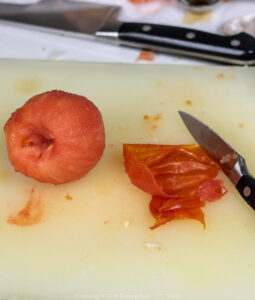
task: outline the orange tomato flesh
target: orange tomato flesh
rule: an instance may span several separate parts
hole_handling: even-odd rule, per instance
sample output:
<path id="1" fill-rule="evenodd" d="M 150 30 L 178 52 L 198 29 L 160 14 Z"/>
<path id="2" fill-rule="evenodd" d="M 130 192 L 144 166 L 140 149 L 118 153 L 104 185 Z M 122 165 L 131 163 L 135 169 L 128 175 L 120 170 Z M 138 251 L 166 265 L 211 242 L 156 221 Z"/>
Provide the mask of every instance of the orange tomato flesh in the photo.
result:
<path id="1" fill-rule="evenodd" d="M 154 229 L 166 223 L 175 219 L 180 219 L 189 218 L 199 220 L 205 228 L 204 214 L 201 209 L 207 201 L 214 201 L 222 197 L 227 191 L 223 184 L 222 180 L 214 180 L 220 169 L 218 164 L 213 161 L 199 145 L 179 145 L 123 144 L 123 152 L 126 171 L 130 178 L 132 183 L 152 196 L 150 204 L 150 210 L 156 221 L 155 225 L 150 228 Z"/>

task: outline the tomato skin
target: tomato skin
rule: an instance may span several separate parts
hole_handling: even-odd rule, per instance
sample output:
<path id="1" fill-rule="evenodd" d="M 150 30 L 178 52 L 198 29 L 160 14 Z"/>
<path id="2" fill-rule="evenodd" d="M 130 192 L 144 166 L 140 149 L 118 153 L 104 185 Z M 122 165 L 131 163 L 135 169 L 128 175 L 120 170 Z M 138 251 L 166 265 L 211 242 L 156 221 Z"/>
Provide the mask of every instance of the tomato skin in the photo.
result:
<path id="1" fill-rule="evenodd" d="M 175 146 L 146 144 L 142 145 L 137 144 L 124 144 L 123 149 L 123 153 L 125 161 L 125 168 L 133 184 L 148 193 L 154 195 L 166 197 L 175 192 L 194 187 L 205 181 L 213 178 L 219 173 L 219 166 L 209 158 L 207 154 L 197 145 L 179 145 Z"/>
<path id="2" fill-rule="evenodd" d="M 222 197 L 227 191 L 223 184 L 223 180 L 213 180 L 217 175 L 220 169 L 217 163 L 212 160 L 199 145 L 179 145 L 123 144 L 123 152 L 126 171 L 129 176 L 132 183 L 139 188 L 152 195 L 150 206 L 150 210 L 156 221 L 155 225 L 150 228 L 154 229 L 174 219 L 190 218 L 200 221 L 205 229 L 205 222 L 203 213 L 201 207 L 205 206 L 205 201 L 214 201 Z"/>
<path id="3" fill-rule="evenodd" d="M 215 180 L 207 181 L 199 185 L 198 189 L 200 201 L 205 202 L 205 201 L 212 202 L 218 199 L 228 192 L 226 188 L 225 188 L 223 184 L 223 180 L 217 179 L 219 180 Z"/>
<path id="4" fill-rule="evenodd" d="M 176 193 L 171 196 L 167 198 L 160 197 L 156 196 L 153 196 L 150 203 L 150 210 L 153 216 L 155 217 L 156 221 L 155 225 L 150 228 L 154 229 L 174 219 L 179 219 L 188 218 L 195 219 L 201 222 L 205 228 L 205 223 L 203 213 L 200 208 L 205 206 L 205 202 L 200 201 L 199 196 L 198 187 L 189 190 Z"/>
<path id="5" fill-rule="evenodd" d="M 204 215 L 201 209 L 199 208 L 194 208 L 190 209 L 186 209 L 174 210 L 170 213 L 165 215 L 163 215 L 159 218 L 157 218 L 155 224 L 149 228 L 152 229 L 152 230 L 157 228 L 162 225 L 166 224 L 166 223 L 171 221 L 175 219 L 182 219 L 187 218 L 197 220 L 203 224 L 203 228 L 205 229 L 205 224 Z"/>
<path id="6" fill-rule="evenodd" d="M 153 51 L 142 51 L 139 55 L 137 59 L 136 60 L 137 62 L 142 61 L 154 61 L 155 57 L 155 55 Z M 149 2 L 147 1 L 141 0 L 143 1 L 139 1 L 140 3 L 145 2 Z M 131 2 L 135 2 L 134 0 L 130 0 Z"/>
<path id="7" fill-rule="evenodd" d="M 153 195 L 164 196 L 162 197 L 168 196 L 158 184 L 148 166 L 145 165 L 143 161 L 140 161 L 135 157 L 130 149 L 133 150 L 131 145 L 124 144 L 123 149 L 123 153 L 125 160 L 125 167 L 126 171 L 129 176 L 131 181 L 134 185 L 147 192 Z"/>

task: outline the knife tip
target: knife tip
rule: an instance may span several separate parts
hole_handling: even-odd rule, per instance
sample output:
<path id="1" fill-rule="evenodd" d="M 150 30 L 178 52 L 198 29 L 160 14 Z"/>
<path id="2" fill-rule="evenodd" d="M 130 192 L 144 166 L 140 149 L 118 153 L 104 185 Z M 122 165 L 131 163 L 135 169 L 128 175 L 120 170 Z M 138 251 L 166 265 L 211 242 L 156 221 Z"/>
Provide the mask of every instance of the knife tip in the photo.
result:
<path id="1" fill-rule="evenodd" d="M 179 114 L 182 118 L 186 115 L 188 115 L 186 112 L 182 111 L 179 110 L 178 112 Z"/>

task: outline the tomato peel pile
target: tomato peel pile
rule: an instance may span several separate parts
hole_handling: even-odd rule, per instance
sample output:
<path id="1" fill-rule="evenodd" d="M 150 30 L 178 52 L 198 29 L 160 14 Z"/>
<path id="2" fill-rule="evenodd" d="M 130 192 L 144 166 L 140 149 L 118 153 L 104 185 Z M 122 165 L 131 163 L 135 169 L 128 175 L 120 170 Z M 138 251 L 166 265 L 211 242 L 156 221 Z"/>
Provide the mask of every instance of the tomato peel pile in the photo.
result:
<path id="1" fill-rule="evenodd" d="M 154 229 L 172 220 L 177 219 L 191 218 L 200 221 L 205 229 L 205 224 L 204 215 L 201 209 L 207 202 L 211 202 L 221 198 L 227 191 L 223 185 L 223 181 L 219 179 L 213 179 L 217 176 L 220 169 L 219 165 L 213 161 L 199 145 L 163 145 L 141 144 L 123 144 L 123 152 L 126 171 L 129 176 L 132 183 L 139 188 L 152 195 L 150 206 L 150 210 L 156 221 L 154 225 L 150 229 Z"/>

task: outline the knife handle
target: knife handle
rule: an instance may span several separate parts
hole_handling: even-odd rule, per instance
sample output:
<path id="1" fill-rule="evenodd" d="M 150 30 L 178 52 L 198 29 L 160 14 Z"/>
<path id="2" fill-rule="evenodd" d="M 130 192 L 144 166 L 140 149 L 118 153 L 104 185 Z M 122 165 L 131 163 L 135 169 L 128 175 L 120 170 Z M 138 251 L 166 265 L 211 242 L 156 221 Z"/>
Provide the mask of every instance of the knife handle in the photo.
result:
<path id="1" fill-rule="evenodd" d="M 247 174 L 243 175 L 238 182 L 236 187 L 240 194 L 247 203 L 254 209 L 255 209 L 255 179 L 247 172 Z"/>
<path id="2" fill-rule="evenodd" d="M 248 64 L 255 64 L 255 39 L 251 36 L 245 33 L 240 33 L 233 36 L 224 36 L 205 32 L 197 30 L 179 27 L 161 25 L 142 23 L 121 23 L 118 33 L 118 37 L 123 44 L 142 48 L 174 53 L 215 61 L 232 64 L 237 64 L 241 65 Z"/>

